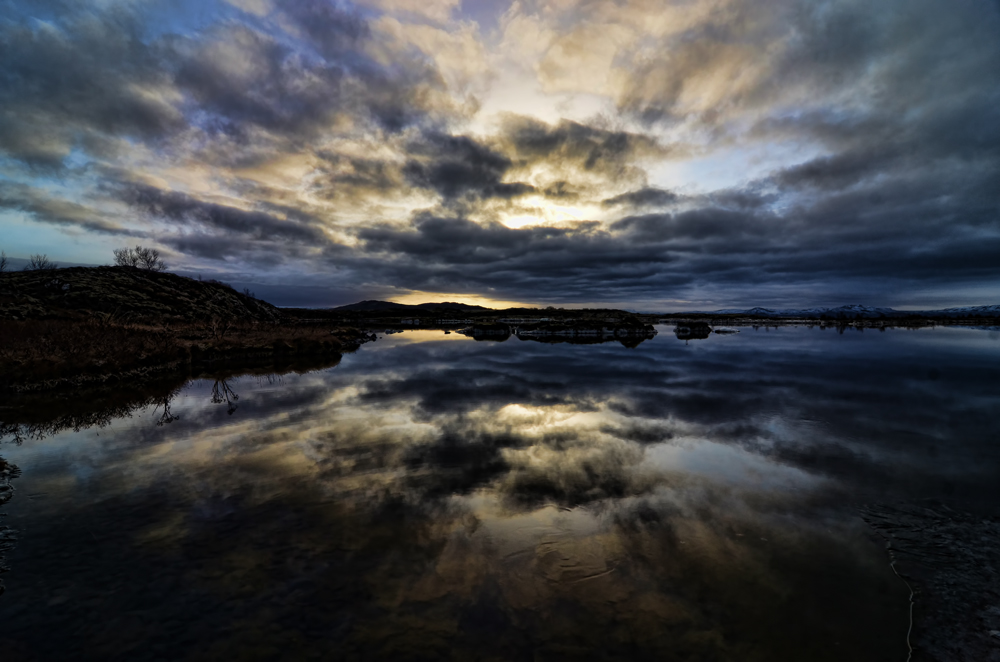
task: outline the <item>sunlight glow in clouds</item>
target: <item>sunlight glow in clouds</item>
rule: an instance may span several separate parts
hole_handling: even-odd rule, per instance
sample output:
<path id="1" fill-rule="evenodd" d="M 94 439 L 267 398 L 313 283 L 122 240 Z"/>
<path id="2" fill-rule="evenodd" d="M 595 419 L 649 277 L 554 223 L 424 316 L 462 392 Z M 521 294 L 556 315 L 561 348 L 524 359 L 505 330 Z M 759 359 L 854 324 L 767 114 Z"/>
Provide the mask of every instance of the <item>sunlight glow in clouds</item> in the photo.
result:
<path id="1" fill-rule="evenodd" d="M 853 0 L 540 1 L 234 0 L 199 3 L 111 0 L 97 4 L 9 1 L 0 26 L 0 225 L 3 249 L 13 257 L 42 252 L 61 262 L 105 261 L 116 246 L 140 241 L 163 250 L 173 268 L 268 285 L 276 303 L 301 299 L 308 286 L 313 305 L 334 305 L 367 298 L 422 299 L 434 292 L 476 301 L 571 305 L 643 302 L 643 307 L 842 304 L 921 305 L 930 291 L 938 304 L 994 303 L 1000 288 L 1000 39 L 1000 6 L 990 0 L 892 0 L 874 5 Z"/>

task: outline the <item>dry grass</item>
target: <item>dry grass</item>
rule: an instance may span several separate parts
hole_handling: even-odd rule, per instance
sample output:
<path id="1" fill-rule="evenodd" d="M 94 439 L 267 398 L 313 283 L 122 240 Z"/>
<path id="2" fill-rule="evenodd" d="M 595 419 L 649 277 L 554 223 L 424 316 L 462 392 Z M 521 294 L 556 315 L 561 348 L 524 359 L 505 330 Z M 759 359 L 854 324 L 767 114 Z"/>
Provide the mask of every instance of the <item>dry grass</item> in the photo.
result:
<path id="1" fill-rule="evenodd" d="M 279 309 L 218 282 L 196 280 L 172 274 L 122 267 L 73 268 L 0 274 L 0 389 L 31 390 L 118 380 L 148 379 L 149 374 L 183 366 L 216 364 L 220 361 L 274 359 L 288 364 L 290 357 L 329 356 L 352 349 L 365 340 L 357 330 L 337 327 L 333 321 L 314 323 L 286 318 Z"/>
<path id="2" fill-rule="evenodd" d="M 75 320 L 0 320 L 0 371 L 5 379 L 0 388 L 24 389 L 30 386 L 53 385 L 71 380 L 75 383 L 109 378 L 138 370 L 163 369 L 184 365 L 242 358 L 293 355 L 330 355 L 354 349 L 364 338 L 356 330 L 317 325 L 280 324 L 250 321 L 236 322 L 215 318 L 199 323 L 179 323 L 157 326 L 123 323 L 107 316 Z"/>

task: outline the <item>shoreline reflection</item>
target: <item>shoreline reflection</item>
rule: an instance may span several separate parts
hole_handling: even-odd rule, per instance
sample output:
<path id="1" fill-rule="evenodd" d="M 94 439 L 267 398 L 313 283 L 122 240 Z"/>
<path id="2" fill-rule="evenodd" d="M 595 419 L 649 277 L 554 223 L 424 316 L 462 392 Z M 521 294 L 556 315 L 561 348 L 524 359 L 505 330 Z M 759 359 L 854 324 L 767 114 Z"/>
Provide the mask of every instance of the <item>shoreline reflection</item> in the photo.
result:
<path id="1" fill-rule="evenodd" d="M 1000 400 L 994 369 L 978 339 L 916 347 L 900 334 L 839 335 L 784 329 L 711 338 L 685 348 L 665 333 L 633 350 L 614 344 L 481 343 L 428 334 L 418 343 L 399 333 L 346 357 L 336 369 L 281 377 L 281 383 L 212 377 L 155 396 L 137 392 L 131 417 L 85 416 L 83 403 L 56 428 L 29 418 L 45 435 L 27 436 L 7 453 L 25 469 L 21 494 L 6 506 L 13 524 L 29 532 L 10 555 L 9 593 L 0 600 L 0 645 L 41 658 L 130 659 L 168 654 L 173 659 L 338 656 L 348 659 L 554 659 L 885 660 L 905 654 L 906 594 L 854 507 L 864 500 L 947 498 L 991 508 L 997 504 L 994 409 Z"/>

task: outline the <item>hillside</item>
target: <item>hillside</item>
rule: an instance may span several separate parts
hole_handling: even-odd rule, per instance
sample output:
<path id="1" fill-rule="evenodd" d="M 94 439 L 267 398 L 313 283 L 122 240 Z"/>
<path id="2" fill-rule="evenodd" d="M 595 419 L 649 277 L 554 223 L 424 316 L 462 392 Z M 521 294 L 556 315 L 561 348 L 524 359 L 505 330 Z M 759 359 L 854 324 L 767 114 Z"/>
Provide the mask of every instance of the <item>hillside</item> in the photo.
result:
<path id="1" fill-rule="evenodd" d="M 17 320 L 35 319 L 77 319 L 101 315 L 111 315 L 123 320 L 156 324 L 202 321 L 213 317 L 237 321 L 278 321 L 281 317 L 280 310 L 270 304 L 240 293 L 223 283 L 196 280 L 170 273 L 161 273 L 122 267 L 75 267 L 42 271 L 19 271 L 0 274 L 0 319 Z"/>
<path id="2" fill-rule="evenodd" d="M 162 373 L 192 374 L 208 365 L 270 364 L 275 365 L 306 364 L 329 365 L 329 361 L 371 339 L 369 335 L 333 321 L 304 323 L 272 305 L 238 292 L 226 284 L 122 267 L 76 267 L 75 268 L 0 273 L 0 375 L 0 391 L 32 391 L 97 384 L 136 383 Z"/>

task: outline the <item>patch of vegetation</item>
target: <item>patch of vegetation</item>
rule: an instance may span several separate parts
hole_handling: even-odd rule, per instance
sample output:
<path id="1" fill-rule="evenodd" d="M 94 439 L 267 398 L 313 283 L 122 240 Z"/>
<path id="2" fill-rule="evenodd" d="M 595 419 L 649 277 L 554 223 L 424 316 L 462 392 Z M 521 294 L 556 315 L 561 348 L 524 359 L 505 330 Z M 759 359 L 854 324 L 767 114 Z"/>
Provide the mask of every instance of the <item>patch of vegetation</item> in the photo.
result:
<path id="1" fill-rule="evenodd" d="M 308 324 L 285 318 L 279 309 L 222 283 L 196 280 L 150 269 L 117 266 L 5 272 L 0 275 L 0 371 L 5 377 L 0 389 L 29 390 L 143 378 L 154 372 L 252 357 L 336 355 L 355 348 L 367 339 L 360 331 L 329 323 Z"/>
<path id="2" fill-rule="evenodd" d="M 137 245 L 135 248 L 119 248 L 113 250 L 114 259 L 117 266 L 135 268 L 150 271 L 162 272 L 166 270 L 166 265 L 163 261 L 158 250 Z"/>

